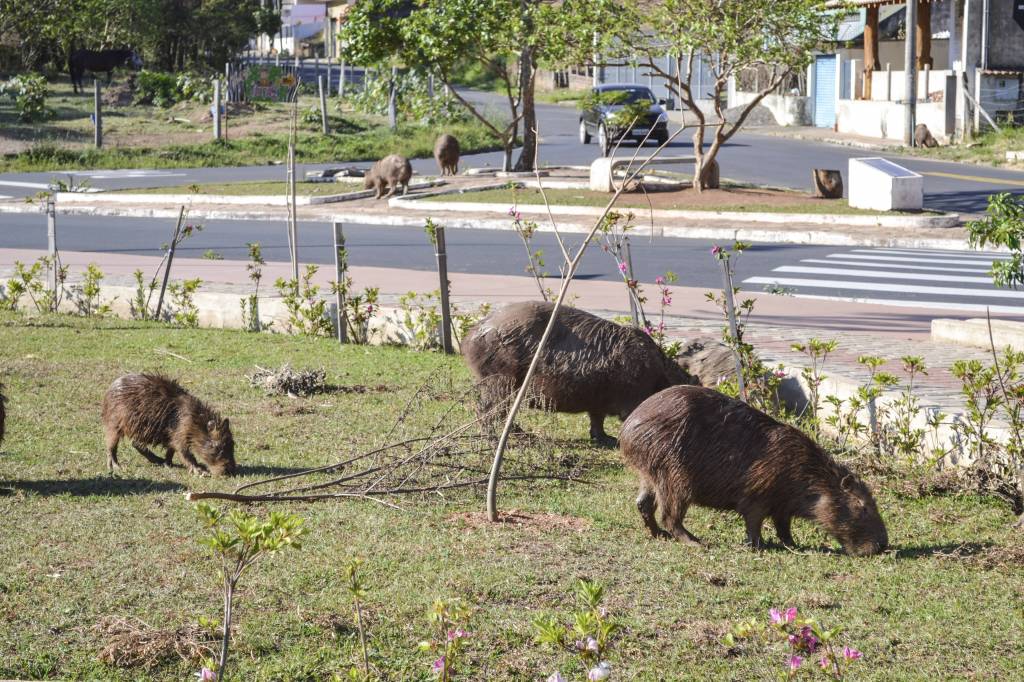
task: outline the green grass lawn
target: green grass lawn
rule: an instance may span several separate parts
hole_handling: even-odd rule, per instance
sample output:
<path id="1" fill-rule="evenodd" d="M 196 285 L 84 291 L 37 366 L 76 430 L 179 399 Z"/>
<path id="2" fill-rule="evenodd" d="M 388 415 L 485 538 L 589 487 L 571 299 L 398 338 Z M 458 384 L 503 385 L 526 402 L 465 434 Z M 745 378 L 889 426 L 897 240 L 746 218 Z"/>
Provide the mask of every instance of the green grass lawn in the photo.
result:
<path id="1" fill-rule="evenodd" d="M 807 522 L 795 524 L 799 551 L 746 549 L 738 516 L 695 508 L 687 525 L 707 543 L 698 549 L 647 538 L 634 507 L 635 481 L 613 453 L 586 444 L 586 417 L 532 413 L 522 420 L 524 427 L 545 437 L 551 462 L 581 462 L 588 483 L 555 481 L 503 484 L 500 507 L 532 515 L 541 522 L 519 526 L 479 524 L 465 514 L 482 510 L 483 499 L 470 493 L 401 500 L 404 512 L 361 500 L 251 506 L 255 513 L 275 509 L 302 515 L 310 531 L 302 550 L 269 558 L 241 579 L 230 680 L 326 680 L 347 670 L 360 656 L 341 568 L 352 555 L 363 556 L 368 592 L 364 604 L 371 660 L 383 680 L 430 680 L 430 656 L 415 648 L 430 632 L 425 613 L 436 597 L 460 597 L 474 603 L 463 680 L 544 680 L 556 668 L 575 681 L 585 674 L 560 655 L 535 645 L 530 621 L 542 612 L 570 609 L 572 582 L 583 577 L 605 583 L 607 609 L 625 625 L 609 658 L 616 680 L 762 680 L 782 672 L 783 659 L 731 653 L 719 641 L 731 624 L 748 617 L 766 618 L 770 606 L 793 605 L 829 626 L 843 625 L 843 640 L 865 652 L 848 679 L 1020 679 L 1024 674 L 1020 629 L 1024 578 L 1021 534 L 1009 529 L 1014 518 L 1004 504 L 967 494 L 921 496 L 911 481 L 871 477 L 893 549 L 882 556 L 857 560 L 831 550 L 835 544 Z M 216 567 L 198 540 L 203 533 L 182 493 L 188 490 L 230 490 L 240 483 L 336 461 L 378 444 L 411 400 L 413 405 L 394 439 L 424 432 L 444 415 L 454 424 L 470 418 L 461 390 L 470 380 L 459 358 L 392 348 L 341 347 L 329 340 L 58 317 L 29 318 L 4 312 L 0 317 L 1 376 L 7 397 L 7 437 L 0 452 L 0 515 L 5 519 L 0 540 L 0 679 L 189 680 L 200 665 L 170 656 L 151 669 L 110 667 L 96 658 L 108 641 L 96 624 L 111 616 L 139 618 L 151 628 L 174 629 L 221 617 Z M 122 444 L 122 478 L 106 476 L 99 407 L 107 384 L 124 371 L 165 371 L 220 408 L 233 422 L 240 479 L 198 479 L 179 468 L 157 468 Z M 301 399 L 269 397 L 249 386 L 245 376 L 255 368 L 285 364 L 325 368 L 331 385 L 381 387 L 365 393 L 340 390 Z M 512 450 L 510 466 L 539 455 Z M 995 559 L 1016 550 L 1016 562 Z"/>
<path id="2" fill-rule="evenodd" d="M 27 150 L 0 156 L 0 171 L 40 171 L 83 168 L 154 168 L 259 165 L 286 160 L 290 111 L 287 104 L 262 104 L 254 111 L 227 117 L 227 140 L 212 141 L 211 123 L 200 119 L 209 106 L 186 102 L 167 109 L 150 106 L 107 107 L 104 111 L 104 149 L 92 148 L 92 96 L 73 95 L 69 83 L 63 80 L 50 84 L 51 95 L 46 102 L 57 114 L 50 121 L 31 123 L 19 122 L 13 100 L 0 97 L 0 151 L 5 140 L 31 143 Z M 310 124 L 300 119 L 303 114 L 317 103 L 314 95 L 301 95 L 299 102 L 300 117 L 297 150 L 297 161 L 309 163 L 374 160 L 395 152 L 410 157 L 430 157 L 439 132 L 438 126 L 404 122 L 396 132 L 389 129 L 385 118 L 360 114 L 347 109 L 340 113 L 333 100 L 330 105 L 331 134 L 325 136 L 319 133 L 319 119 Z M 486 128 L 474 120 L 444 125 L 444 131 L 457 136 L 464 154 L 501 148 Z"/>
<path id="3" fill-rule="evenodd" d="M 863 215 L 878 215 L 877 211 L 854 208 L 842 201 L 811 200 L 806 195 L 794 193 L 794 203 L 759 203 L 755 197 L 746 198 L 741 194 L 736 194 L 736 199 L 710 205 L 694 205 L 685 199 L 689 194 L 681 194 L 679 200 L 655 204 L 656 209 L 697 210 L 723 212 L 752 212 Z M 458 193 L 427 197 L 425 201 L 452 202 L 469 202 L 492 203 L 510 206 L 517 203 L 523 205 L 544 205 L 544 200 L 539 190 L 530 188 L 520 189 L 495 189 L 476 192 Z M 577 206 L 604 207 L 610 198 L 610 194 L 580 189 L 544 189 L 550 204 Z M 621 208 L 649 209 L 649 205 L 643 194 L 629 193 L 620 196 L 617 206 Z M 905 213 L 897 210 L 891 213 Z"/>
<path id="4" fill-rule="evenodd" d="M 195 190 L 198 194 L 251 196 L 262 195 L 285 195 L 286 183 L 282 182 L 236 182 L 203 184 L 194 186 L 186 185 L 118 190 L 118 193 L 139 194 L 189 194 Z M 296 193 L 300 195 L 318 196 L 323 195 L 332 195 L 362 190 L 363 186 L 361 179 L 341 182 L 296 182 Z"/>

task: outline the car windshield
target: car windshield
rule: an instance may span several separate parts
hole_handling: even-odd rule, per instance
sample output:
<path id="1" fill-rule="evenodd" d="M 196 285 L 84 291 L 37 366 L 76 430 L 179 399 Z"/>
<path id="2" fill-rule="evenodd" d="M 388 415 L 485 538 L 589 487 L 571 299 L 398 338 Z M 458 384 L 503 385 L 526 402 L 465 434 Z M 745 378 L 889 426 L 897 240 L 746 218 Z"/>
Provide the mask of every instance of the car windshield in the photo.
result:
<path id="1" fill-rule="evenodd" d="M 655 100 L 651 91 L 645 88 L 617 88 L 613 89 L 607 89 L 602 91 L 602 99 L 615 104 L 632 104 L 638 102 L 645 101 L 653 104 Z"/>

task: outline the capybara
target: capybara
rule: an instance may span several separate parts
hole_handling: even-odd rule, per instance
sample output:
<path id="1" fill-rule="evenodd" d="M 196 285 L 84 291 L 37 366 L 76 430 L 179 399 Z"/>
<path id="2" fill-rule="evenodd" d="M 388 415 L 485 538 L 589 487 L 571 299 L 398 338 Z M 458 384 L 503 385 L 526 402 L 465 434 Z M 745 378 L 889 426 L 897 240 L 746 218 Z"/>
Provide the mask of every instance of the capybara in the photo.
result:
<path id="1" fill-rule="evenodd" d="M 376 189 L 375 199 L 379 199 L 385 194 L 385 190 L 389 188 L 388 197 L 393 196 L 400 187 L 404 196 L 407 192 L 409 183 L 412 173 L 411 163 L 406 157 L 396 154 L 392 154 L 376 162 L 366 174 L 364 180 L 364 189 Z"/>
<path id="2" fill-rule="evenodd" d="M 792 517 L 813 519 L 840 542 L 848 554 L 860 556 L 880 553 L 887 547 L 887 532 L 869 488 L 844 466 L 836 462 L 807 436 L 740 401 L 704 387 L 674 386 L 656 394 L 642 403 L 624 423 L 620 437 L 621 452 L 626 462 L 640 474 L 640 491 L 636 504 L 644 523 L 654 537 L 672 537 L 692 544 L 698 541 L 682 524 L 690 504 L 737 512 L 744 517 L 748 541 L 755 547 L 762 547 L 761 529 L 764 520 L 771 517 L 781 542 L 793 545 L 790 527 Z M 659 509 L 667 531 L 659 527 L 654 515 Z"/>
<path id="3" fill-rule="evenodd" d="M 442 176 L 449 175 L 457 175 L 458 171 L 458 164 L 460 156 L 460 148 L 458 140 L 452 135 L 446 133 L 439 136 L 436 141 L 434 149 L 434 157 L 439 167 Z"/>
<path id="4" fill-rule="evenodd" d="M 916 125 L 914 135 L 915 146 L 920 147 L 932 148 L 940 146 L 939 144 L 930 131 L 926 124 L 921 123 Z"/>
<path id="5" fill-rule="evenodd" d="M 109 469 L 120 468 L 117 459 L 117 447 L 122 438 L 129 439 L 137 451 L 154 464 L 170 465 L 174 454 L 179 452 L 192 474 L 208 471 L 214 475 L 231 475 L 235 472 L 234 443 L 229 420 L 193 396 L 176 382 L 163 376 L 150 374 L 126 374 L 113 381 L 104 397 L 102 410 Z M 165 448 L 165 456 L 162 460 L 148 448 L 155 445 Z"/>
<path id="6" fill-rule="evenodd" d="M 572 307 L 562 307 L 541 357 L 531 386 L 548 408 L 558 412 L 589 413 L 591 437 L 605 445 L 614 445 L 615 441 L 605 433 L 603 425 L 606 415 L 618 415 L 623 420 L 646 398 L 669 386 L 692 381 L 691 377 L 675 363 L 668 359 L 649 336 L 637 328 L 624 326 Z M 505 392 L 504 396 L 494 390 L 494 397 L 501 398 L 521 386 L 553 309 L 553 303 L 521 302 L 502 306 L 478 322 L 462 342 L 462 353 L 476 378 Z M 487 410 L 494 406 L 485 403 L 481 407 Z"/>

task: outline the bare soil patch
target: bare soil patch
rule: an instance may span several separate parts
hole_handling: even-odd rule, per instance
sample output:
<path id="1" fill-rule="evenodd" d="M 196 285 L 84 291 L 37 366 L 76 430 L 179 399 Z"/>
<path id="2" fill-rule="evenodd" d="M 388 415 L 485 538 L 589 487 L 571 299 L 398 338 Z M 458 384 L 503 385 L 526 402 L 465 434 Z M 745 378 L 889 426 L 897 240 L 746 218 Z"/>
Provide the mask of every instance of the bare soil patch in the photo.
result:
<path id="1" fill-rule="evenodd" d="M 592 525 L 589 520 L 580 518 L 552 513 L 531 513 L 511 510 L 499 514 L 499 524 L 505 527 L 512 527 L 520 529 L 561 530 L 580 532 L 588 530 Z M 457 519 L 463 521 L 470 528 L 477 529 L 495 526 L 489 520 L 485 512 L 463 512 L 449 516 L 449 520 Z"/>

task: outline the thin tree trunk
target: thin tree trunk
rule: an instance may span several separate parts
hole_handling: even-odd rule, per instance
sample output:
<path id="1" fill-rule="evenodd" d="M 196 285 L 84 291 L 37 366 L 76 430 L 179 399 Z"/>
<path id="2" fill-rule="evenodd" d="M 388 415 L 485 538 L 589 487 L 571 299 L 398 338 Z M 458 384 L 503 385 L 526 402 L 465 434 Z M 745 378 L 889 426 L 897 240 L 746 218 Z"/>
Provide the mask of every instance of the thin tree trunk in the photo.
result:
<path id="1" fill-rule="evenodd" d="M 232 580 L 226 578 L 226 587 L 224 603 L 223 626 L 223 631 L 219 665 L 218 664 L 217 676 L 218 682 L 224 680 L 224 672 L 228 655 L 232 612 L 233 591 L 235 586 Z"/>
<path id="2" fill-rule="evenodd" d="M 518 160 L 515 167 L 515 171 L 528 171 L 533 170 L 536 164 L 538 139 L 536 133 L 537 125 L 534 94 L 535 78 L 534 49 L 531 45 L 523 49 L 520 58 L 520 93 L 523 116 L 523 146 Z"/>

